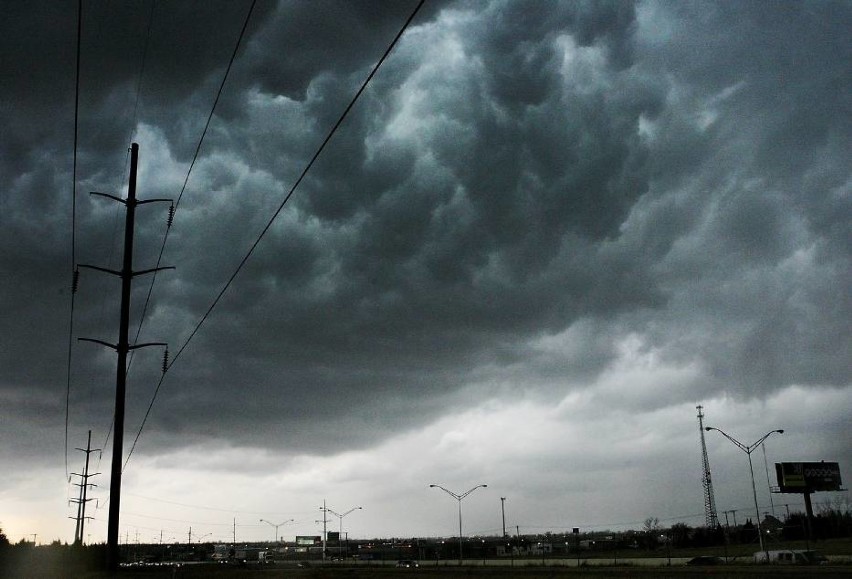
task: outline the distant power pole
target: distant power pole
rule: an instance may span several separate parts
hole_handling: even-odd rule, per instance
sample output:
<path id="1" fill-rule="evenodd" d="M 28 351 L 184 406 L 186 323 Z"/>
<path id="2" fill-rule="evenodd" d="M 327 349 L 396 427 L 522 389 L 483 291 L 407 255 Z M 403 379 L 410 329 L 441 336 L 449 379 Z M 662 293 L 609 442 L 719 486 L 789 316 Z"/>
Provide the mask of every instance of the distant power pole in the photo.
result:
<path id="1" fill-rule="evenodd" d="M 703 475 L 702 479 L 704 494 L 705 520 L 705 524 L 708 529 L 715 529 L 718 525 L 718 521 L 713 489 L 708 455 L 705 441 L 703 421 L 704 416 L 702 412 L 703 406 L 697 406 L 699 423 L 700 439 L 702 451 L 703 469 Z"/>
<path id="2" fill-rule="evenodd" d="M 143 201 L 136 201 L 136 182 L 138 162 L 138 144 L 131 143 L 131 163 L 127 199 L 103 193 L 91 194 L 109 198 L 126 206 L 126 216 L 124 242 L 123 265 L 120 271 L 89 265 L 80 264 L 79 266 L 115 275 L 121 279 L 121 298 L 118 343 L 112 344 L 98 339 L 80 338 L 80 340 L 98 343 L 116 351 L 118 355 L 116 378 L 116 395 L 114 417 L 114 429 L 110 484 L 110 498 L 107 535 L 107 569 L 114 573 L 118 568 L 120 551 L 119 540 L 119 524 L 125 409 L 127 365 L 127 355 L 131 350 L 154 345 L 166 346 L 166 343 L 158 342 L 130 345 L 128 340 L 131 290 L 132 281 L 135 276 L 173 268 L 169 267 L 161 267 L 133 272 L 133 245 L 135 214 L 136 206 L 154 202 L 172 202 L 168 199 L 154 199 Z"/>
<path id="3" fill-rule="evenodd" d="M 93 452 L 99 452 L 100 454 L 101 449 L 91 449 L 91 430 L 89 430 L 87 445 L 86 449 L 76 448 L 86 454 L 84 469 L 83 474 L 71 473 L 73 476 L 77 476 L 81 478 L 81 483 L 73 483 L 80 488 L 79 499 L 72 499 L 71 502 L 77 503 L 78 507 L 77 511 L 74 543 L 80 545 L 83 541 L 85 520 L 92 518 L 85 515 L 85 504 L 93 499 L 87 498 L 87 491 L 90 486 L 97 486 L 91 483 L 88 483 L 88 479 L 93 476 L 99 475 L 100 473 L 89 474 L 89 455 Z"/>
<path id="4" fill-rule="evenodd" d="M 501 497 L 501 505 L 502 523 L 502 527 L 503 535 L 504 539 L 507 535 L 506 533 L 505 516 L 505 503 L 506 497 Z"/>
<path id="5" fill-rule="evenodd" d="M 323 513 L 323 517 L 322 521 L 323 525 L 322 550 L 322 559 L 324 562 L 326 558 L 327 540 L 327 521 L 328 523 L 327 515 L 328 509 L 326 504 L 326 500 L 324 498 L 323 502 L 323 506 L 319 508 Z"/>

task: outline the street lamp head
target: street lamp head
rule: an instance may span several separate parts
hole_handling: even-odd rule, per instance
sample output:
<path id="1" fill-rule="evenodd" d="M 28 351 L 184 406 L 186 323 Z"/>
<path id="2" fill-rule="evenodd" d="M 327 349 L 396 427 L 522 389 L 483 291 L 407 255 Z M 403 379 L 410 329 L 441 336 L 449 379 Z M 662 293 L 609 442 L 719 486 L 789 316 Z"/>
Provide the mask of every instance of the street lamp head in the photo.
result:
<path id="1" fill-rule="evenodd" d="M 705 427 L 705 431 L 709 431 L 713 430 L 713 428 L 708 426 L 709 427 Z"/>
<path id="2" fill-rule="evenodd" d="M 434 488 L 438 485 L 432 484 L 430 484 L 429 486 L 430 488 Z"/>
<path id="3" fill-rule="evenodd" d="M 482 484 L 481 487 L 486 488 L 487 488 L 488 485 L 486 484 Z"/>
<path id="4" fill-rule="evenodd" d="M 780 434 L 783 434 L 784 433 L 784 429 L 779 429 L 774 432 L 776 432 Z"/>

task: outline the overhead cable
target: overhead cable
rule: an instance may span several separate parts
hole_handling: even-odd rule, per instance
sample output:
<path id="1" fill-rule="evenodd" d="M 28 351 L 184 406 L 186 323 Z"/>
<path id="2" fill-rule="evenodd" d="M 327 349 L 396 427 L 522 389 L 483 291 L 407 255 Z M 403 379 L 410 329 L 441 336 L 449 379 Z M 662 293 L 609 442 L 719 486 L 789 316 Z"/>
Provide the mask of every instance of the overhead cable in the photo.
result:
<path id="1" fill-rule="evenodd" d="M 426 0 L 420 0 L 340 116 L 328 133 L 289 191 L 280 204 L 214 300 L 168 365 L 160 378 L 133 444 L 124 465 L 125 469 L 137 444 L 160 390 L 168 370 L 174 365 L 212 312 L 249 259 L 289 200 L 332 138 L 381 66 L 385 61 L 423 5 Z"/>
<path id="2" fill-rule="evenodd" d="M 186 174 L 182 187 L 176 200 L 169 210 L 169 217 L 156 263 L 155 268 L 160 266 L 168 239 L 175 213 L 179 205 L 200 152 L 201 147 L 211 122 L 239 48 L 242 42 L 250 19 L 256 3 L 254 0 L 248 10 L 242 28 L 238 37 L 227 66 L 201 135 L 199 139 L 192 159 Z M 152 295 L 158 272 L 155 270 L 152 275 L 141 314 L 134 341 L 138 341 L 145 319 Z M 133 359 L 131 354 L 130 364 Z"/>
<path id="3" fill-rule="evenodd" d="M 80 62 L 82 22 L 82 0 L 78 0 L 77 11 L 77 36 L 76 59 L 75 94 L 73 144 L 72 188 L 71 237 L 71 263 L 72 283 L 70 303 L 68 344 L 67 353 L 66 384 L 64 453 L 65 459 L 65 479 L 69 477 L 68 456 L 68 449 L 71 381 L 72 353 L 75 301 L 75 297 L 77 286 L 76 257 L 76 198 L 79 110 Z"/>

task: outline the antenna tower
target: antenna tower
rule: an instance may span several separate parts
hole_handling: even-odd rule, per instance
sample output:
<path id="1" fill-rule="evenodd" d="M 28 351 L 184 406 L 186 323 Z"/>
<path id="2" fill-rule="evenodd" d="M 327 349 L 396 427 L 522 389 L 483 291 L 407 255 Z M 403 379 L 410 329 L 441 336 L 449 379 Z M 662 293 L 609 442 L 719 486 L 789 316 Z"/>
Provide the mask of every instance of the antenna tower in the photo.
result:
<path id="1" fill-rule="evenodd" d="M 704 416 L 702 412 L 703 406 L 697 405 L 700 435 L 703 465 L 703 474 L 702 479 L 704 494 L 705 520 L 705 524 L 708 529 L 715 529 L 718 525 L 718 521 L 715 503 L 708 455 L 705 441 L 703 421 Z"/>

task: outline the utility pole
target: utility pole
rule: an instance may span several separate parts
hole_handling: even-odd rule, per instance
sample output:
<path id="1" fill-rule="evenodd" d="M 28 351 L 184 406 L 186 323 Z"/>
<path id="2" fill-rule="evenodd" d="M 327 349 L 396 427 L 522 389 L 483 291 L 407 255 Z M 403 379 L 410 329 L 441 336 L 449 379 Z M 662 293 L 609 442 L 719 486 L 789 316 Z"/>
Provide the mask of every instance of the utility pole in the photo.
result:
<path id="1" fill-rule="evenodd" d="M 91 194 L 109 198 L 125 205 L 126 215 L 123 260 L 123 265 L 120 271 L 80 264 L 79 266 L 115 275 L 121 279 L 121 298 L 118 343 L 113 344 L 100 340 L 83 338 L 79 340 L 98 343 L 117 351 L 116 392 L 114 419 L 113 449 L 110 482 L 110 500 L 108 520 L 107 553 L 107 571 L 114 573 L 118 568 L 120 554 L 119 539 L 119 526 L 121 491 L 127 367 L 127 354 L 132 350 L 152 345 L 168 346 L 164 343 L 158 342 L 130 345 L 128 340 L 131 292 L 132 281 L 135 276 L 173 268 L 169 267 L 161 267 L 133 272 L 133 245 L 135 214 L 136 206 L 154 202 L 172 202 L 167 199 L 154 199 L 143 201 L 136 201 L 136 182 L 138 162 L 138 144 L 131 143 L 131 162 L 127 200 L 107 194 L 94 192 Z"/>
<path id="2" fill-rule="evenodd" d="M 504 538 L 508 535 L 506 535 L 505 512 L 505 503 L 506 497 L 500 497 L 501 503 L 502 525 L 503 536 Z"/>
<path id="3" fill-rule="evenodd" d="M 78 504 L 76 520 L 75 535 L 74 545 L 81 545 L 83 541 L 85 520 L 93 518 L 85 515 L 85 504 L 93 499 L 87 498 L 88 487 L 97 485 L 88 482 L 88 479 L 93 476 L 99 475 L 100 473 L 89 474 L 89 455 L 93 452 L 99 452 L 100 454 L 101 449 L 91 449 L 91 430 L 88 430 L 88 437 L 87 445 L 86 449 L 76 448 L 86 454 L 84 469 L 83 474 L 71 473 L 73 476 L 77 476 L 81 478 L 81 483 L 73 483 L 80 488 L 80 494 L 78 499 L 70 501 Z"/>
<path id="4" fill-rule="evenodd" d="M 328 523 L 327 514 L 328 510 L 326 504 L 326 500 L 324 499 L 321 509 L 323 512 L 323 526 L 322 549 L 322 560 L 325 561 L 326 560 L 327 538 L 327 521 Z"/>
<path id="5" fill-rule="evenodd" d="M 766 478 L 767 479 L 768 495 L 770 500 L 771 512 L 772 516 L 775 517 L 774 501 L 772 497 L 773 493 L 772 488 L 768 466 L 768 462 L 767 457 L 766 448 L 765 444 L 761 446 L 762 450 L 764 459 Z"/>
<path id="6" fill-rule="evenodd" d="M 702 412 L 703 406 L 697 406 L 698 414 L 703 465 L 703 474 L 702 479 L 704 494 L 705 522 L 706 527 L 710 530 L 715 530 L 718 525 L 718 521 L 713 489 L 708 455 L 705 441 L 703 420 L 704 416 Z"/>

